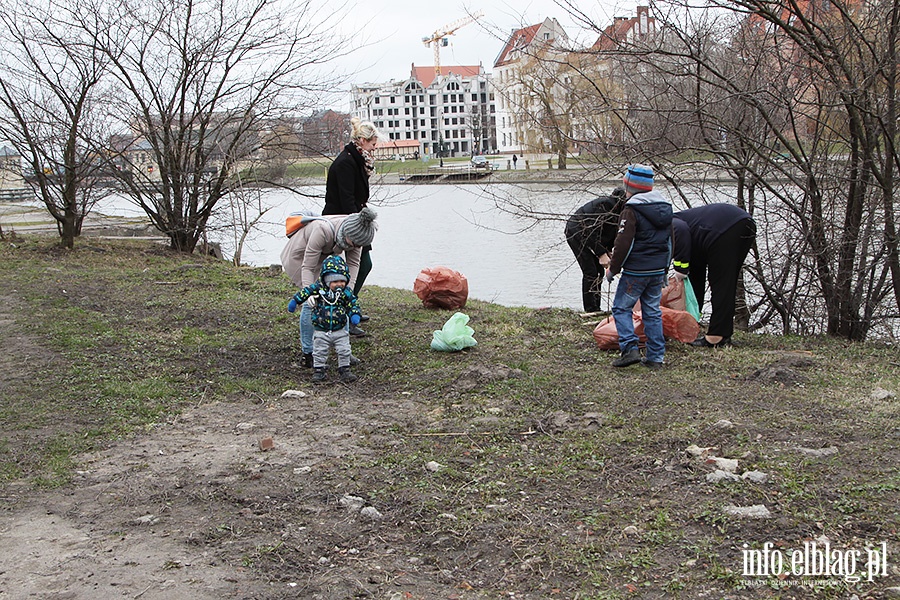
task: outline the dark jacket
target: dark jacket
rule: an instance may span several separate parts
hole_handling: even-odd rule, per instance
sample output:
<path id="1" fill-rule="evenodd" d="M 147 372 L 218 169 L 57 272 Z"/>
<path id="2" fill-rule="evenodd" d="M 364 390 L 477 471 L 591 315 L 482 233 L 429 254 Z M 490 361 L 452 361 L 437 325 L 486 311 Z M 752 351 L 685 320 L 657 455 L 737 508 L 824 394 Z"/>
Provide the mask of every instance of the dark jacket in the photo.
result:
<path id="1" fill-rule="evenodd" d="M 579 240 L 579 247 L 590 250 L 596 257 L 611 252 L 618 227 L 618 223 L 624 202 L 624 198 L 611 195 L 599 197 L 584 204 L 571 215 L 566 224 L 565 233 L 567 240 Z"/>
<path id="2" fill-rule="evenodd" d="M 744 210 L 734 205 L 723 203 L 716 203 L 683 210 L 673 214 L 673 226 L 675 239 L 673 260 L 675 269 L 683 273 L 688 273 L 690 265 L 691 256 L 708 256 L 713 245 L 724 232 L 743 220 L 752 220 L 751 215 Z"/>
<path id="3" fill-rule="evenodd" d="M 665 275 L 672 254 L 671 248 L 672 206 L 660 193 L 652 191 L 632 196 L 626 203 L 621 216 L 609 269 L 614 275 L 620 272 L 634 276 L 644 276 Z"/>
<path id="4" fill-rule="evenodd" d="M 322 213 L 323 215 L 348 214 L 358 213 L 367 203 L 369 198 L 369 180 L 365 168 L 365 160 L 354 144 L 350 143 L 346 145 L 344 149 L 331 164 L 328 170 L 326 182 L 325 204 Z"/>

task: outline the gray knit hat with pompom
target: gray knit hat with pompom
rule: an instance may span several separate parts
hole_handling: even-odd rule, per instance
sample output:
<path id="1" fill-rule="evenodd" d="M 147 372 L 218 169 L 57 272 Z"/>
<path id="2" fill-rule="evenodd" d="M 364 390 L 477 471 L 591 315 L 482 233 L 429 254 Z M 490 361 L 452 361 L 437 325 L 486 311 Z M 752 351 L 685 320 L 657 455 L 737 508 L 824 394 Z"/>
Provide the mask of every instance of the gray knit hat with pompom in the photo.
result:
<path id="1" fill-rule="evenodd" d="M 377 214 L 374 210 L 367 206 L 358 213 L 352 214 L 346 218 L 340 226 L 338 232 L 338 242 L 343 246 L 348 240 L 353 246 L 360 247 L 369 246 L 373 241 L 377 225 L 375 221 Z"/>

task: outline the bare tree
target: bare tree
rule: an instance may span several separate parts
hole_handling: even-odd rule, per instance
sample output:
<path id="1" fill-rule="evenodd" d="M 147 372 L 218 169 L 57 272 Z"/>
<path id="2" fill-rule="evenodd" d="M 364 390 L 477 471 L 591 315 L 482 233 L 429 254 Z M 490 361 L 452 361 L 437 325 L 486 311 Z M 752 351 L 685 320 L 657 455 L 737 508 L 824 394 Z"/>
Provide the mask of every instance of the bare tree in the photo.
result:
<path id="1" fill-rule="evenodd" d="M 169 237 L 171 248 L 191 253 L 203 233 L 217 203 L 240 185 L 235 175 L 261 155 L 270 138 L 268 125 L 306 112 L 337 85 L 332 75 L 324 76 L 318 67 L 341 52 L 341 41 L 329 34 L 330 26 L 310 0 L 292 4 L 281 0 L 175 0 L 129 0 L 84 8 L 103 16 L 103 26 L 93 30 L 98 46 L 107 54 L 120 94 L 111 108 L 130 131 L 119 138 L 116 150 L 121 158 L 124 189 L 146 212 L 155 226 Z M 338 13 L 328 12 L 328 18 L 340 18 Z"/>
<path id="2" fill-rule="evenodd" d="M 7 4 L 0 12 L 0 36 L 4 41 L 3 59 L 0 65 L 0 134 L 14 146 L 27 162 L 25 177 L 56 221 L 62 245 L 72 249 L 86 217 L 98 199 L 109 192 L 109 156 L 96 141 L 108 135 L 107 112 L 101 109 L 108 102 L 102 82 L 107 64 L 106 58 L 81 31 L 72 28 L 68 19 L 71 15 L 66 6 L 47 7 L 23 1 Z"/>
<path id="3" fill-rule="evenodd" d="M 601 26 L 566 2 L 571 17 L 610 42 L 582 49 L 578 60 L 568 59 L 569 68 L 586 82 L 572 111 L 570 126 L 580 148 L 604 157 L 652 163 L 682 206 L 730 199 L 752 213 L 760 226 L 754 260 L 744 272 L 749 276 L 743 321 L 751 328 L 780 326 L 783 332 L 822 333 L 863 340 L 874 328 L 882 335 L 895 335 L 900 308 L 897 219 L 894 198 L 894 175 L 900 165 L 897 149 L 897 38 L 900 33 L 900 0 L 884 0 L 873 5 L 847 0 L 825 3 L 800 3 L 789 0 L 726 0 L 702 10 L 685 1 L 658 2 L 651 11 L 657 26 L 645 36 L 607 34 L 619 28 Z M 536 121 L 542 110 L 520 103 Z"/>
<path id="4" fill-rule="evenodd" d="M 573 87 L 573 70 L 569 62 L 569 52 L 553 46 L 535 45 L 522 55 L 514 72 L 516 76 L 514 82 L 516 93 L 511 95 L 516 121 L 521 128 L 525 146 L 535 152 L 556 153 L 558 170 L 565 170 L 572 139 L 572 117 L 576 112 L 582 98 Z"/>
<path id="5" fill-rule="evenodd" d="M 778 229 L 767 231 L 798 251 L 777 269 L 785 286 L 800 286 L 803 294 L 765 279 L 766 297 L 777 307 L 787 330 L 793 322 L 803 331 L 816 331 L 820 314 L 825 313 L 825 332 L 851 339 L 864 339 L 875 322 L 896 317 L 900 303 L 897 289 L 896 218 L 893 211 L 893 177 L 898 157 L 893 145 L 896 134 L 896 2 L 887 2 L 872 11 L 858 3 L 837 1 L 826 5 L 750 0 L 722 4 L 740 18 L 727 37 L 691 36 L 691 27 L 671 27 L 680 39 L 671 55 L 692 65 L 688 79 L 719 101 L 715 109 L 699 95 L 693 104 L 704 149 L 711 150 L 716 160 L 761 194 L 755 200 L 767 200 L 756 207 L 783 215 Z M 893 291 L 893 311 L 884 305 L 884 298 Z M 724 136 L 712 142 L 710 124 Z M 678 74 L 669 68 L 665 73 L 672 80 Z M 728 39 L 727 47 L 713 39 Z M 705 45 L 695 43 L 695 39 L 706 39 Z"/>

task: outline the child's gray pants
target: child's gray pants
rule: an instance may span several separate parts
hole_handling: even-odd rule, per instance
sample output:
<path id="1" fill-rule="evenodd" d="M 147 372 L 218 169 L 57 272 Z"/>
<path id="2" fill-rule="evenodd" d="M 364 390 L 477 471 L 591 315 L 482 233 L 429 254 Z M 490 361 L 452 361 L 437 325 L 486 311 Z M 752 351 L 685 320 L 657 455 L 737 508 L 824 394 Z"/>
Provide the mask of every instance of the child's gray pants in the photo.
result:
<path id="1" fill-rule="evenodd" d="M 313 336 L 313 364 L 315 368 L 325 367 L 327 362 L 330 350 L 333 347 L 338 358 L 338 367 L 346 367 L 350 365 L 351 351 L 350 336 L 346 328 L 335 331 L 325 331 L 315 330 Z"/>

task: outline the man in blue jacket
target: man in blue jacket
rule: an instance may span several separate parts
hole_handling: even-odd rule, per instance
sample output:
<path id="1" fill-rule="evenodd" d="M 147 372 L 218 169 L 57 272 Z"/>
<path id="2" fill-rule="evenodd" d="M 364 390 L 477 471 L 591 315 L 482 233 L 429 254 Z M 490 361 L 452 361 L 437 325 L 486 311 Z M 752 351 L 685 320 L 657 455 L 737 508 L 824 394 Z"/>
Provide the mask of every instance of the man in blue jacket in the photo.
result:
<path id="1" fill-rule="evenodd" d="M 611 364 L 615 367 L 626 367 L 639 362 L 648 368 L 657 369 L 662 367 L 665 353 L 665 342 L 660 304 L 663 288 L 666 283 L 666 272 L 672 255 L 671 232 L 673 211 L 670 202 L 661 194 L 653 190 L 654 169 L 645 165 L 635 164 L 628 167 L 623 180 L 627 200 L 622 212 L 606 279 L 611 282 L 621 270 L 622 275 L 618 283 L 612 310 L 618 336 L 621 356 Z M 646 357 L 642 360 L 638 346 L 639 338 L 635 333 L 632 315 L 633 308 L 640 299 L 644 332 L 647 338 Z"/>

